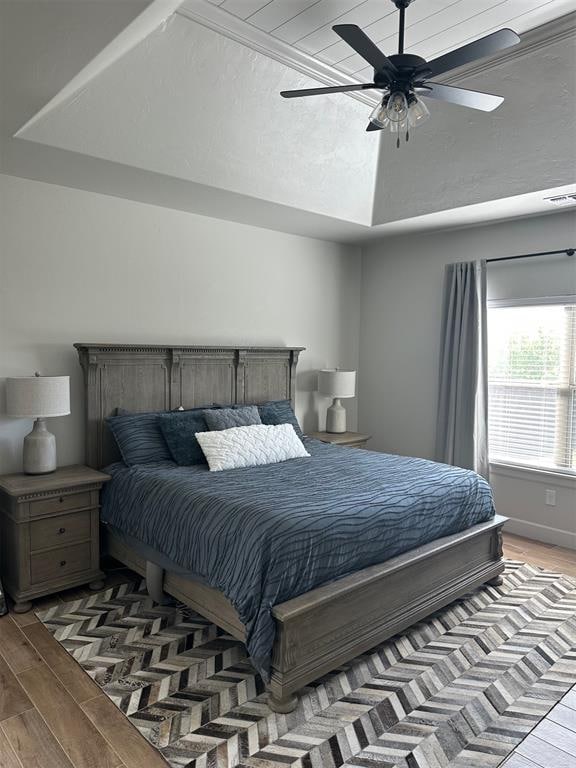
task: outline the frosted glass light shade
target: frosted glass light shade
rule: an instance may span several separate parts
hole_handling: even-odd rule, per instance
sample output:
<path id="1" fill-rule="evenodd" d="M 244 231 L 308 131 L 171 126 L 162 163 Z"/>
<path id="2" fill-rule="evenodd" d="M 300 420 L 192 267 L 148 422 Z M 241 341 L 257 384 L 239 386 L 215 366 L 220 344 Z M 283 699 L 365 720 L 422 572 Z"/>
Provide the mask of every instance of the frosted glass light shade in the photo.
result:
<path id="1" fill-rule="evenodd" d="M 8 378 L 6 387 L 7 409 L 7 415 L 16 417 L 39 418 L 62 416 L 70 413 L 69 376 L 31 376 L 27 377 Z"/>
<path id="2" fill-rule="evenodd" d="M 355 396 L 356 375 L 356 371 L 333 369 L 324 369 L 319 371 L 318 378 L 318 390 L 320 394 L 335 398 L 349 398 Z"/>

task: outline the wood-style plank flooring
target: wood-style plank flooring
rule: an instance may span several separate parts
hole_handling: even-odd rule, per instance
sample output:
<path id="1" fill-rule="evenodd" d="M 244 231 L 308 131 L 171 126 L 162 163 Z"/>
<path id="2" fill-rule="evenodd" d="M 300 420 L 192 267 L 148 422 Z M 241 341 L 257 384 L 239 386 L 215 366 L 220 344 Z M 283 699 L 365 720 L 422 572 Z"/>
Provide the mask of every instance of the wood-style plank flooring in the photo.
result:
<path id="1" fill-rule="evenodd" d="M 0 768 L 166 768 L 166 763 L 48 632 L 32 612 L 25 614 L 10 614 L 0 618 Z M 523 741 L 508 768 L 550 768 L 551 764 L 536 761 L 534 748 L 553 743 L 555 749 L 553 766 L 576 766 L 576 757 L 566 750 L 575 731 L 574 721 L 576 693 L 555 708 L 531 735 L 537 741 Z M 504 535 L 504 553 L 507 558 L 528 562 L 576 577 L 576 553 L 572 550 L 536 542 L 513 535 Z M 88 594 L 85 590 L 71 590 L 34 602 L 34 611 L 58 602 L 66 602 Z M 107 585 L 126 581 L 126 572 L 117 571 L 108 575 Z"/>
<path id="2" fill-rule="evenodd" d="M 86 589 L 74 589 L 35 601 L 33 610 L 25 614 L 12 613 L 0 618 L 0 768 L 166 768 L 166 762 L 51 635 L 36 617 L 34 611 L 49 607 L 55 603 L 70 601 L 90 594 Z M 108 575 L 107 585 L 128 581 L 130 571 L 119 570 Z"/>
<path id="3" fill-rule="evenodd" d="M 531 732 L 514 751 L 503 764 L 501 768 L 574 768 L 576 764 L 576 688 L 572 688 L 563 698 Z"/>
<path id="4" fill-rule="evenodd" d="M 576 551 L 558 546 L 535 541 L 512 534 L 504 533 L 504 556 L 508 559 L 516 560 L 533 564 L 542 568 L 563 573 L 576 578 Z"/>

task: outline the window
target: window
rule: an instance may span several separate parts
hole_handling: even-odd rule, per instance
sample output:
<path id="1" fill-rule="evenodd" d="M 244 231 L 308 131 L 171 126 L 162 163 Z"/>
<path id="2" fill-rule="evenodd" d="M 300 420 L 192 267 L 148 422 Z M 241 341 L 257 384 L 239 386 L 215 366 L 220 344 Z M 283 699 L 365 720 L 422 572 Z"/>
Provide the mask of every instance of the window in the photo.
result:
<path id="1" fill-rule="evenodd" d="M 501 306 L 502 302 L 492 302 L 488 310 L 489 377 L 489 441 L 490 461 L 572 473 L 576 472 L 576 299 L 569 302 L 564 298 L 560 304 L 556 300 Z"/>

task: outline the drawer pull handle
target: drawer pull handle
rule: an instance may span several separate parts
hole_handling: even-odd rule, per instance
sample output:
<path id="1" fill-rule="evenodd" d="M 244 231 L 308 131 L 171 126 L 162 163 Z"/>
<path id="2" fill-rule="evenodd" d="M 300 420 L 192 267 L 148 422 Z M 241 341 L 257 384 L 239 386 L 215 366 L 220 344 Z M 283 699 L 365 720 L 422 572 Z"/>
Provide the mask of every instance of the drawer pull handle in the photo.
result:
<path id="1" fill-rule="evenodd" d="M 65 527 L 60 527 L 58 531 L 59 534 L 64 534 L 66 530 Z"/>
<path id="2" fill-rule="evenodd" d="M 66 564 L 66 560 L 62 560 L 61 562 L 60 560 L 60 567 L 64 567 Z"/>

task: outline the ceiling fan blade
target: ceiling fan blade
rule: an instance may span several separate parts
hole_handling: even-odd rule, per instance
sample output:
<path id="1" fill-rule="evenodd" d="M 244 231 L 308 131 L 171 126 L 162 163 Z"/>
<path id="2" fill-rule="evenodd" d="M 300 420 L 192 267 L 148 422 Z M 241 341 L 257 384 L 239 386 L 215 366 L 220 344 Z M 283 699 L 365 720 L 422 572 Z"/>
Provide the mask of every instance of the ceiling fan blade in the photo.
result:
<path id="1" fill-rule="evenodd" d="M 384 74 L 389 80 L 398 75 L 397 69 L 388 58 L 363 31 L 359 26 L 350 24 L 334 25 L 332 29 L 347 43 L 378 72 Z"/>
<path id="2" fill-rule="evenodd" d="M 505 28 L 500 30 L 450 52 L 428 62 L 424 69 L 428 70 L 428 75 L 433 77 L 490 55 L 520 42 L 519 36 L 511 29 Z"/>
<path id="3" fill-rule="evenodd" d="M 371 122 L 370 121 L 366 129 L 366 132 L 369 132 L 373 131 L 382 130 L 382 128 L 378 126 Z"/>
<path id="4" fill-rule="evenodd" d="M 285 98 L 294 98 L 298 97 L 318 95 L 351 91 L 355 91 L 369 89 L 378 87 L 373 83 L 368 83 L 366 84 L 359 84 L 335 86 L 298 90 L 283 91 L 279 94 Z"/>
<path id="5" fill-rule="evenodd" d="M 503 97 L 495 95 L 474 91 L 427 81 L 426 83 L 427 89 L 419 95 L 425 98 L 431 98 L 483 111 L 490 112 L 494 110 L 504 101 Z"/>

